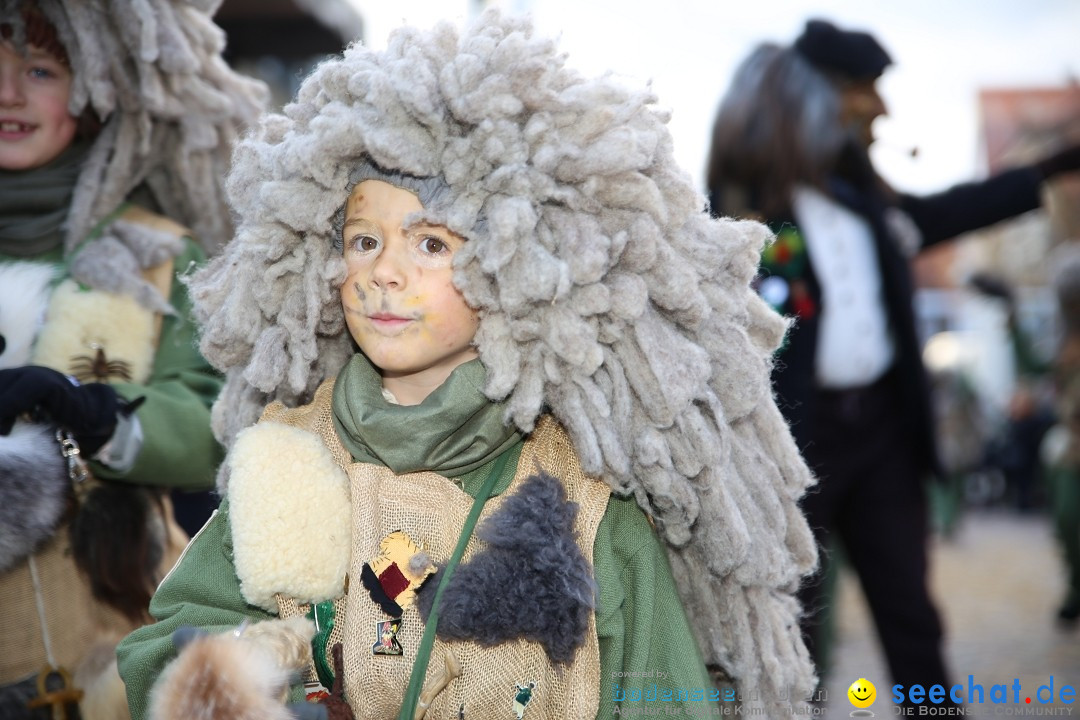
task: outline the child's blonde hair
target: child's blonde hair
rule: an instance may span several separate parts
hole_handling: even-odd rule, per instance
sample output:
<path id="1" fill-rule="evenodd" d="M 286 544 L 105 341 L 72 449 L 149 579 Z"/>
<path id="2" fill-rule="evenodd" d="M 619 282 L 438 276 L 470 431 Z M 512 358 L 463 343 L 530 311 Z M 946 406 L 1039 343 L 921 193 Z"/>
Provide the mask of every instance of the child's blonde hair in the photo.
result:
<path id="1" fill-rule="evenodd" d="M 768 231 L 757 223 L 710 219 L 688 176 L 675 164 L 667 118 L 649 89 L 631 89 L 613 75 L 588 80 L 569 68 L 551 41 L 534 37 L 529 22 L 488 12 L 462 34 L 446 23 L 427 33 L 407 27 L 394 33 L 384 53 L 356 45 L 314 70 L 282 115 L 270 115 L 238 148 L 227 188 L 240 220 L 236 240 L 190 283 L 203 328 L 202 353 L 227 374 L 226 387 L 215 408 L 215 431 L 228 442 L 273 398 L 297 405 L 344 365 L 354 349 L 342 317 L 338 288 L 344 274 L 333 227 L 361 165 L 437 182 L 421 215 L 469 239 L 455 264 L 454 282 L 482 318 L 475 342 L 487 375 L 486 395 L 508 401 L 508 421 L 529 432 L 541 413 L 550 412 L 568 429 L 585 470 L 637 499 L 666 541 L 677 583 L 708 662 L 725 668 L 747 693 L 760 692 L 774 714 L 813 688 L 814 675 L 800 638 L 793 590 L 815 563 L 815 543 L 796 504 L 811 478 L 772 399 L 769 372 L 787 324 L 749 289 Z"/>

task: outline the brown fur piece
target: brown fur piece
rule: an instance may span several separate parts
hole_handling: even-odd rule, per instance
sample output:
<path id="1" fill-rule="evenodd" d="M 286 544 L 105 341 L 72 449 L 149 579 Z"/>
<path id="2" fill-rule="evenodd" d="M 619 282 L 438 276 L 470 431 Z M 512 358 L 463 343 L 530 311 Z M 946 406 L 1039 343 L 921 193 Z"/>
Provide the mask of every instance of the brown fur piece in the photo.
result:
<path id="1" fill-rule="evenodd" d="M 310 659 L 309 643 L 314 631 L 313 625 L 302 617 L 284 621 L 268 621 L 252 627 L 238 637 L 232 632 L 200 637 L 191 641 L 161 675 L 151 694 L 149 717 L 153 720 L 292 720 L 284 702 L 291 676 Z"/>
<path id="2" fill-rule="evenodd" d="M 327 720 L 356 720 L 351 707 L 344 696 L 343 681 L 344 676 L 343 649 L 342 643 L 338 642 L 331 649 L 335 677 L 330 694 L 331 695 L 320 702 L 327 708 Z"/>

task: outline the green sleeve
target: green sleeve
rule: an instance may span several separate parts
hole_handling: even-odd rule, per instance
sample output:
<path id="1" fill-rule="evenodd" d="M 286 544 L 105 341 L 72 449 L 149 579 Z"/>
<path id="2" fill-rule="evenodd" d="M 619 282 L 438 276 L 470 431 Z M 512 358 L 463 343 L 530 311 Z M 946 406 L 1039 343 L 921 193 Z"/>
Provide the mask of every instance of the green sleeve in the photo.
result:
<path id="1" fill-rule="evenodd" d="M 228 519 L 228 503 L 224 501 L 214 515 L 190 543 L 177 565 L 161 583 L 151 601 L 149 611 L 157 622 L 140 628 L 126 637 L 117 647 L 118 667 L 125 684 L 132 720 L 143 720 L 147 710 L 150 689 L 166 664 L 176 656 L 171 637 L 172 633 L 181 625 L 195 626 L 211 632 L 218 632 L 235 628 L 245 617 L 257 622 L 273 617 L 261 609 L 248 604 L 242 597 L 232 558 L 232 542 Z"/>
<path id="2" fill-rule="evenodd" d="M 94 474 L 102 478 L 193 490 L 213 488 L 215 471 L 224 453 L 210 430 L 210 407 L 222 386 L 221 378 L 199 354 L 187 290 L 177 275 L 187 271 L 190 266 L 205 261 L 205 256 L 193 242 L 187 239 L 187 249 L 176 258 L 170 301 L 178 313 L 163 318 L 159 345 L 150 379 L 146 384 L 114 383 L 113 387 L 126 401 L 145 396 L 145 401 L 136 412 L 143 432 L 143 445 L 130 472 L 119 474 L 98 463 L 94 464 Z"/>
<path id="3" fill-rule="evenodd" d="M 641 510 L 633 500 L 611 497 L 594 541 L 594 568 L 598 587 L 597 630 L 600 651 L 601 685 L 598 718 L 612 718 L 617 704 L 626 712 L 667 714 L 667 708 L 680 715 L 711 713 L 716 705 L 717 694 L 710 682 L 679 597 L 664 548 Z"/>

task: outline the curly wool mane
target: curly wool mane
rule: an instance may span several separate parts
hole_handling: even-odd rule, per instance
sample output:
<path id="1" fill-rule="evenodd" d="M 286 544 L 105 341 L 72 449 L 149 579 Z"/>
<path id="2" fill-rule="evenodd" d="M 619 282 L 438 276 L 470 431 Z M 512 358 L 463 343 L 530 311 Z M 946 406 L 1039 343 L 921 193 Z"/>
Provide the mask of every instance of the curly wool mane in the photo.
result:
<path id="1" fill-rule="evenodd" d="M 191 228 L 209 252 L 218 249 L 232 236 L 232 226 L 222 187 L 231 149 L 241 129 L 254 122 L 268 97 L 264 84 L 233 72 L 223 61 L 224 33 L 210 19 L 222 0 L 33 0 L 33 4 L 55 27 L 69 57 L 73 76 L 69 112 L 78 118 L 89 107 L 103 123 L 78 182 L 67 222 L 65 249 L 70 252 L 84 240 L 91 229 L 116 208 L 140 185 L 148 186 L 163 214 Z M 0 0 L 0 21 L 13 26 L 17 43 L 21 40 L 23 0 Z"/>
<path id="2" fill-rule="evenodd" d="M 488 373 L 487 395 L 494 400 L 508 399 L 508 420 L 528 432 L 542 412 L 550 412 L 568 429 L 586 472 L 602 478 L 619 494 L 632 494 L 657 524 L 706 661 L 721 665 L 776 715 L 813 688 L 813 672 L 799 635 L 793 589 L 816 562 L 814 543 L 796 503 L 811 480 L 770 393 L 771 358 L 787 326 L 749 287 L 769 232 L 757 223 L 710 219 L 688 176 L 675 165 L 667 119 L 650 90 L 632 89 L 611 76 L 589 79 L 568 68 L 551 41 L 534 37 L 528 22 L 488 12 L 464 34 L 444 23 L 428 33 L 405 27 L 392 34 L 387 51 L 375 53 L 357 44 L 316 68 L 281 115 L 270 115 L 237 149 L 227 189 L 241 220 L 235 241 L 191 282 L 206 357 L 227 374 L 226 387 L 215 408 L 215 431 L 227 443 L 273 398 L 292 406 L 307 400 L 320 382 L 336 374 L 355 350 L 344 324 L 338 291 L 345 267 L 334 245 L 333 221 L 350 192 L 349 171 L 370 159 L 383 168 L 420 177 L 439 177 L 449 188 L 426 205 L 423 216 L 470 239 L 456 259 L 454 282 L 482 318 L 475 344 Z"/>

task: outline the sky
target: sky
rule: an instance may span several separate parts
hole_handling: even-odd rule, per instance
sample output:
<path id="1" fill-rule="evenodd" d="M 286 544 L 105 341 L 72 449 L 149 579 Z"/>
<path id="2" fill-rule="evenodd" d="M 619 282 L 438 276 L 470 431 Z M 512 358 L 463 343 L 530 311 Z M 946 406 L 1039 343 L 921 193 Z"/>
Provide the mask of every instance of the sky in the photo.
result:
<path id="1" fill-rule="evenodd" d="M 810 16 L 828 19 L 845 28 L 871 31 L 895 60 L 878 83 L 890 113 L 874 126 L 879 139 L 872 151 L 878 170 L 897 188 L 911 192 L 928 192 L 984 174 L 985 162 L 980 143 L 977 95 L 979 88 L 1060 87 L 1080 81 L 1080 0 L 899 0 L 887 3 L 864 0 L 652 0 L 500 0 L 495 3 L 511 11 L 530 12 L 539 31 L 558 38 L 572 65 L 588 75 L 613 70 L 637 83 L 651 82 L 662 104 L 672 111 L 671 129 L 678 161 L 701 187 L 713 115 L 737 64 L 761 41 L 791 43 Z M 441 18 L 460 23 L 478 7 L 478 0 L 350 0 L 360 9 L 368 29 L 367 44 L 381 48 L 390 29 L 404 21 L 426 27 Z"/>

